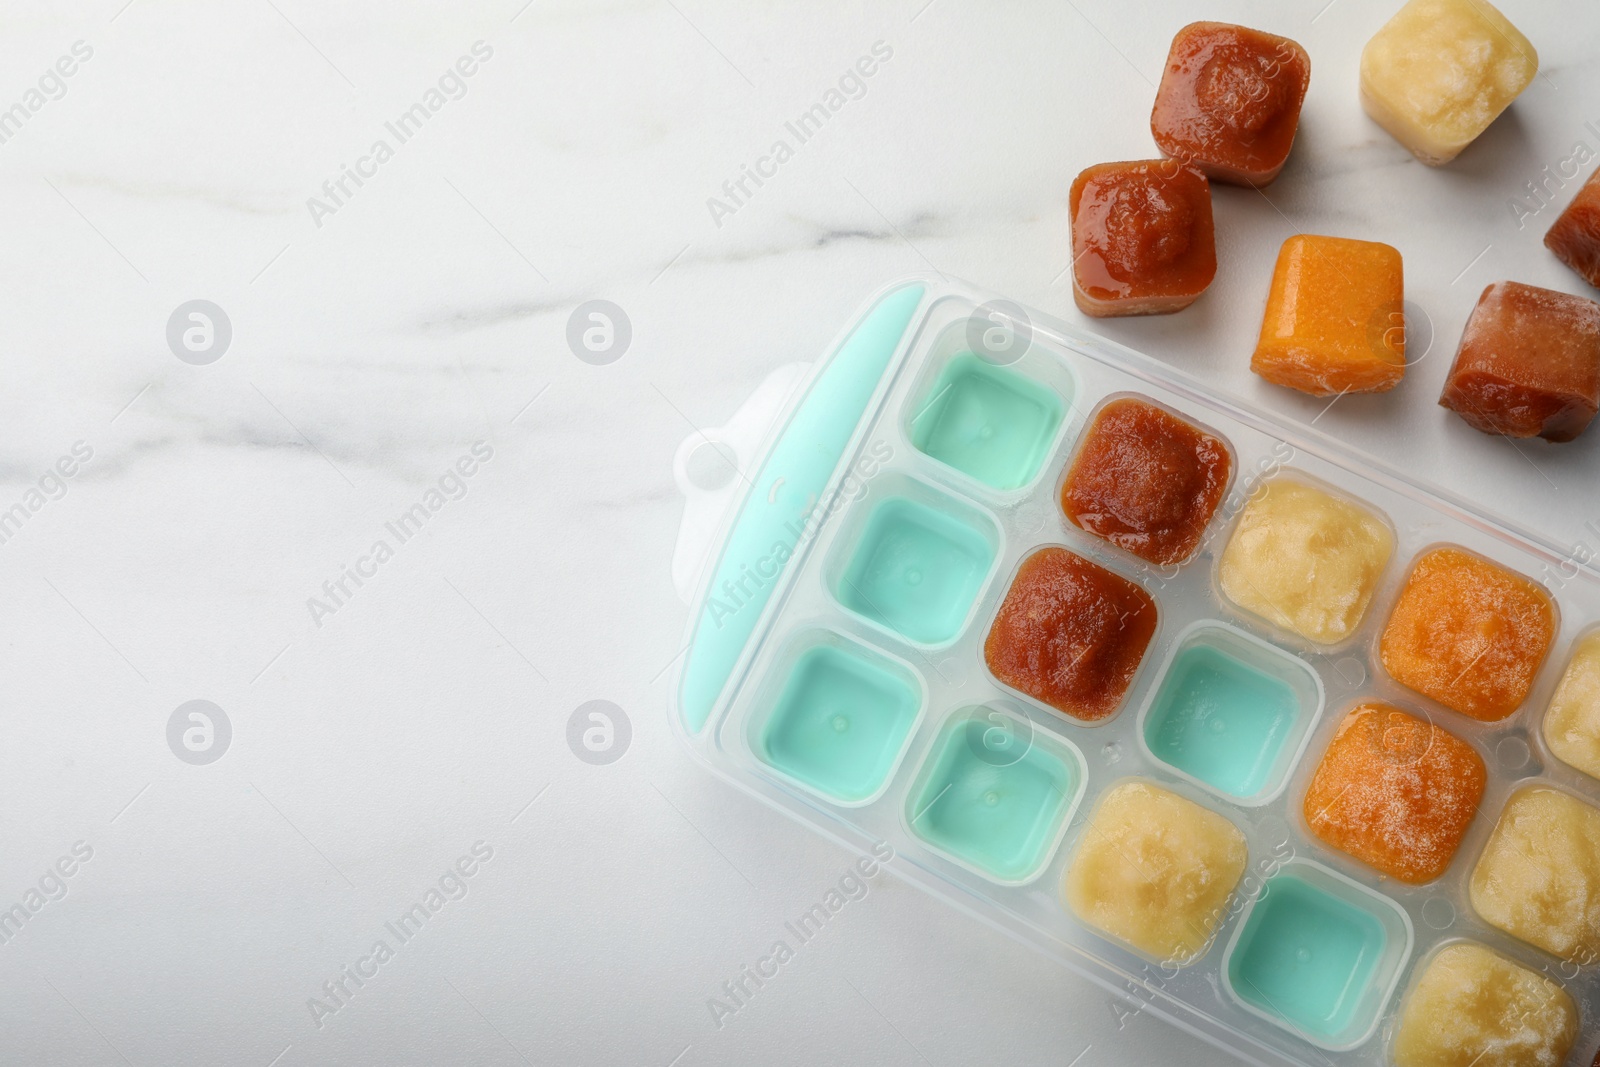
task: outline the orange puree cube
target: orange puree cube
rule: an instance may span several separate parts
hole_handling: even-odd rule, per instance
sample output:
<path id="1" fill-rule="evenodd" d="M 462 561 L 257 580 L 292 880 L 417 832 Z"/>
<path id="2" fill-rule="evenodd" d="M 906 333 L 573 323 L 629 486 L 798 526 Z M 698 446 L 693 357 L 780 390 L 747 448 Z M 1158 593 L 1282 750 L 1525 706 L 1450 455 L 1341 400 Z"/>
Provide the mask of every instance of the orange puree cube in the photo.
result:
<path id="1" fill-rule="evenodd" d="M 1485 763 L 1471 746 L 1433 724 L 1386 704 L 1370 703 L 1355 707 L 1340 726 L 1312 781 L 1302 808 L 1308 825 L 1322 841 L 1401 881 L 1417 885 L 1440 877 L 1450 864 L 1476 814 L 1484 792 L 1487 774 Z"/>
<path id="2" fill-rule="evenodd" d="M 1163 154 L 1199 167 L 1211 180 L 1260 187 L 1277 177 L 1289 155 L 1310 76 L 1310 59 L 1303 48 L 1293 40 L 1237 25 L 1199 21 L 1183 28 L 1174 37 L 1150 119 L 1153 136 Z"/>
<path id="3" fill-rule="evenodd" d="M 1102 163 L 1082 171 L 1072 185 L 1069 196 L 1075 301 L 1085 314 L 1097 317 L 1171 313 L 1188 306 L 1209 286 L 1217 270 L 1210 186 L 1201 171 L 1172 160 Z"/>
<path id="4" fill-rule="evenodd" d="M 1271 382 L 1318 396 L 1389 390 L 1400 382 L 1405 372 L 1402 261 L 1397 249 L 1379 242 L 1300 234 L 1287 240 L 1280 249 L 1251 370 Z"/>
<path id="5" fill-rule="evenodd" d="M 1572 440 L 1586 428 L 1600 406 L 1600 304 L 1582 297 L 1513 282 L 1499 282 L 1485 288 L 1469 319 L 1439 403 L 1480 431 L 1514 437 L 1540 436 L 1557 443 Z"/>
<path id="6" fill-rule="evenodd" d="M 1593 286 L 1600 288 L 1600 180 L 1600 170 L 1596 170 L 1584 184 L 1547 233 L 1543 242 L 1563 262 Z"/>
<path id="7" fill-rule="evenodd" d="M 1557 626 L 1553 600 L 1540 584 L 1455 547 L 1438 547 L 1419 556 L 1391 614 L 1380 640 L 1380 659 L 1394 680 L 1456 711 L 1482 721 L 1500 721 L 1521 706 L 1550 647 Z"/>

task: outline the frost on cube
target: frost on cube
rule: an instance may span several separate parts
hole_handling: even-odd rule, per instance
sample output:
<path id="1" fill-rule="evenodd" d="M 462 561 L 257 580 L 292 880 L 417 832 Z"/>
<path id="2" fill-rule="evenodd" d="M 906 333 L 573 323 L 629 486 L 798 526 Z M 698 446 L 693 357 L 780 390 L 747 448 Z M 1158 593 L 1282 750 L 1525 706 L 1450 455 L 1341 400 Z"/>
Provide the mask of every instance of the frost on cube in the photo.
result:
<path id="1" fill-rule="evenodd" d="M 1491 284 L 1482 293 L 1468 321 L 1439 403 L 1482 432 L 1513 437 L 1541 437 L 1554 442 L 1571 441 L 1585 429 L 1600 407 L 1600 303 L 1581 297 L 1509 281 Z"/>

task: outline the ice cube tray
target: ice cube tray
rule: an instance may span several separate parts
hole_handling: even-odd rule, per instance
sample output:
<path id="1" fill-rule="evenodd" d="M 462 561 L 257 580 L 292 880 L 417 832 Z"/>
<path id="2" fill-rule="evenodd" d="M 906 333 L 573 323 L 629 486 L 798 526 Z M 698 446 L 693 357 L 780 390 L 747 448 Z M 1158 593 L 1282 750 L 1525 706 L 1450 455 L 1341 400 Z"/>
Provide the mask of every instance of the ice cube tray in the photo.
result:
<path id="1" fill-rule="evenodd" d="M 1469 896 L 1473 870 L 1513 792 L 1538 783 L 1600 806 L 1600 784 L 1555 758 L 1540 723 L 1576 639 L 1600 623 L 1600 576 L 1559 548 L 1306 427 L 1287 425 L 1149 358 L 958 282 L 929 276 L 898 281 L 872 298 L 822 362 L 762 393 L 773 426 L 759 442 L 748 416 L 685 443 L 677 469 L 692 506 L 684 524 L 710 546 L 677 570 L 700 574 L 672 709 L 673 728 L 696 757 L 732 782 L 827 836 L 860 850 L 887 841 L 898 875 L 1056 958 L 1126 999 L 1255 1064 L 1390 1064 L 1402 1006 L 1426 965 L 1444 946 L 1470 939 L 1559 983 L 1578 1005 L 1580 1032 L 1568 1063 L 1589 1066 L 1600 1043 L 1600 961 L 1582 952 L 1562 960 L 1480 919 Z M 1308 827 L 1302 805 L 1321 758 L 1349 709 L 1378 700 L 1438 725 L 1471 746 L 1489 770 L 1481 805 L 1445 874 L 1423 885 L 1404 884 L 1325 844 Z M 1228 820 L 1248 846 L 1246 870 L 1192 961 L 1153 957 L 1078 917 L 1063 895 L 1067 872 L 1107 792 L 1129 781 L 1148 783 Z M 1538 582 L 1554 597 L 1557 633 L 1523 704 L 1501 722 L 1478 722 L 1397 683 L 1379 660 L 1379 636 L 1416 557 L 1448 543 Z M 1156 629 L 1114 714 L 1089 723 L 997 680 L 985 657 L 985 637 L 1022 562 L 1045 546 L 1060 546 L 1141 587 L 1157 604 Z M 1059 494 L 1081 434 L 1104 402 L 1129 395 L 1147 400 L 1221 438 L 1233 457 L 1231 483 L 1195 554 L 1181 565 L 1153 566 L 1066 521 Z M 1315 644 L 1228 600 L 1216 576 L 1224 546 L 1252 494 L 1284 475 L 1370 508 L 1393 533 L 1393 549 L 1358 628 L 1334 645 Z M 709 440 L 736 459 L 740 477 L 726 489 L 696 489 L 684 473 L 687 451 Z M 724 511 L 713 537 L 707 509 Z"/>

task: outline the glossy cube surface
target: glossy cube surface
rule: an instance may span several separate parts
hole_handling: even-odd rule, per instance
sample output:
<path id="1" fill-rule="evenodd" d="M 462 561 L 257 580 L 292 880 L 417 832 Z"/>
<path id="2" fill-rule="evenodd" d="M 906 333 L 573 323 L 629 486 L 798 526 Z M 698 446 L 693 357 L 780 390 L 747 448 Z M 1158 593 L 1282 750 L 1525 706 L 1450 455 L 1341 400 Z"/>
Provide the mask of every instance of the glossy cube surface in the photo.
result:
<path id="1" fill-rule="evenodd" d="M 1069 194 L 1075 303 L 1086 314 L 1097 317 L 1170 313 L 1188 306 L 1208 288 L 1217 271 L 1210 184 L 1200 171 L 1173 160 L 1102 163 L 1085 169 L 1075 180 Z"/>
<path id="2" fill-rule="evenodd" d="M 1212 180 L 1261 187 L 1275 179 L 1287 159 L 1297 131 L 1300 112 L 1310 77 L 1310 59 L 1302 46 L 1287 38 L 1227 23 L 1199 22 L 1183 27 L 1173 39 L 1152 113 L 1150 129 L 1163 154 L 1196 166 Z"/>

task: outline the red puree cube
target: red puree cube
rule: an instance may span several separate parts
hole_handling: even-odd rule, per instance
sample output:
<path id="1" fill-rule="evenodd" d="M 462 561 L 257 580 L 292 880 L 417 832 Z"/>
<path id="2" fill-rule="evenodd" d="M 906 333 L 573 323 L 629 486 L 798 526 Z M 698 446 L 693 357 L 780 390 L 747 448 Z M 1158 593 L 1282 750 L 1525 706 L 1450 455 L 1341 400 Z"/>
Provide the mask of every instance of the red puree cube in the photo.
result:
<path id="1" fill-rule="evenodd" d="M 1585 183 L 1546 234 L 1543 242 L 1564 263 L 1595 287 L 1600 288 L 1600 179 L 1600 171 L 1596 171 Z"/>
<path id="2" fill-rule="evenodd" d="M 1259 187 L 1270 183 L 1280 172 L 1291 150 L 1310 76 L 1310 58 L 1294 40 L 1232 24 L 1200 21 L 1180 29 L 1173 40 L 1151 117 L 1152 134 L 1162 153 L 1198 166 L 1211 180 Z"/>
<path id="3" fill-rule="evenodd" d="M 1509 281 L 1491 284 L 1483 292 L 1468 321 L 1440 402 L 1482 432 L 1518 437 L 1540 436 L 1555 442 L 1572 440 L 1584 430 L 1600 406 L 1600 304 L 1581 297 Z"/>
<path id="4" fill-rule="evenodd" d="M 1085 314 L 1097 317 L 1170 313 L 1188 306 L 1208 287 L 1217 272 L 1210 184 L 1201 172 L 1174 160 L 1108 163 L 1091 166 L 1078 175 L 1069 192 L 1075 302 Z"/>

